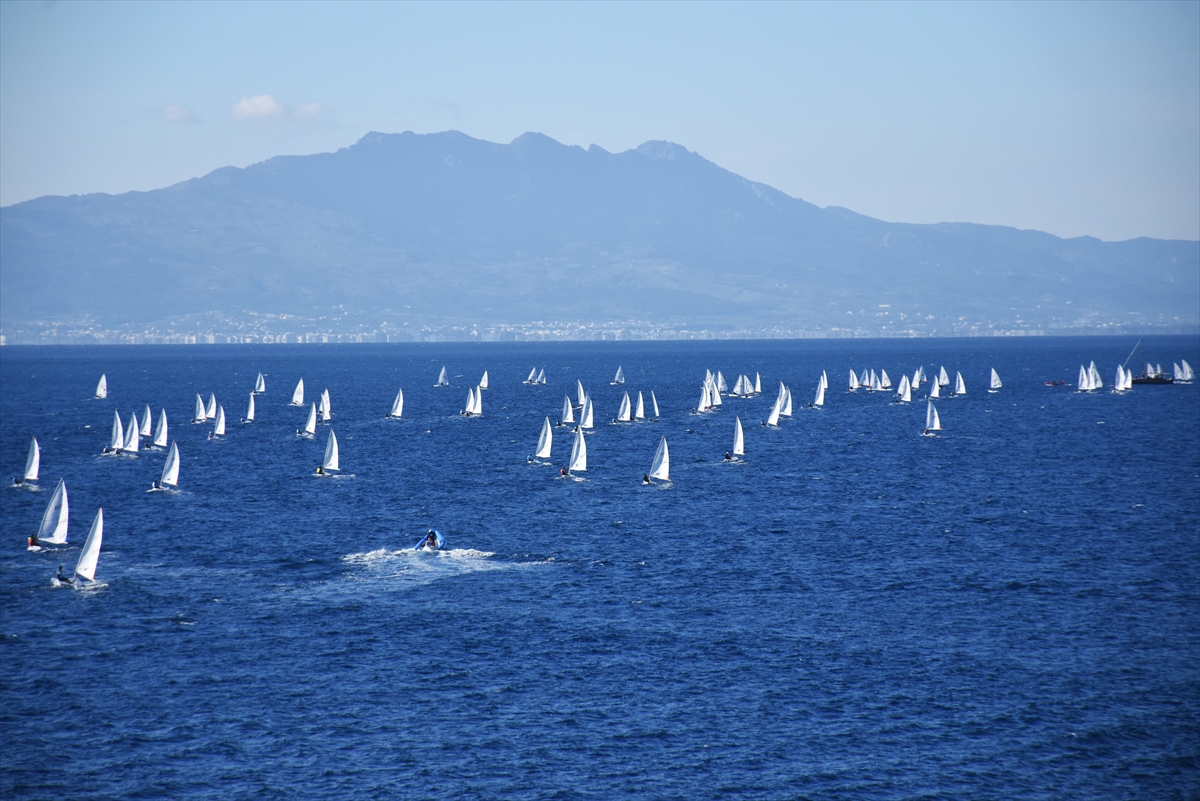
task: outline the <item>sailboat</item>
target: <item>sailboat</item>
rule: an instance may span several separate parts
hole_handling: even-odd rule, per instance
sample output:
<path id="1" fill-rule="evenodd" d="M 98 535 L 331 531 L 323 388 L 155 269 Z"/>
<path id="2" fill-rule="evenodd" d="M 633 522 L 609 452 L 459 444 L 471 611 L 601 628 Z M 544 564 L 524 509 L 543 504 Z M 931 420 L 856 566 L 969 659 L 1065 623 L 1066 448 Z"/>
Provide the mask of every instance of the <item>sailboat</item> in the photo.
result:
<path id="1" fill-rule="evenodd" d="M 670 482 L 669 470 L 670 464 L 669 450 L 666 437 L 663 435 L 655 453 L 649 475 L 649 479 L 665 482 Z"/>
<path id="2" fill-rule="evenodd" d="M 540 433 L 536 451 L 533 459 L 549 459 L 551 455 L 553 430 L 548 417 L 545 417 L 543 426 Z"/>
<path id="3" fill-rule="evenodd" d="M 1115 376 L 1112 391 L 1112 393 L 1120 393 L 1125 391 L 1125 371 L 1123 365 L 1118 365 Z"/>
<path id="4" fill-rule="evenodd" d="M 565 396 L 558 426 L 562 427 L 575 421 L 572 404 L 569 396 Z"/>
<path id="5" fill-rule="evenodd" d="M 642 391 L 638 391 L 637 401 L 634 413 L 634 420 L 638 422 L 645 422 L 645 413 L 643 395 Z"/>
<path id="6" fill-rule="evenodd" d="M 577 379 L 576 398 L 576 407 L 581 408 L 581 410 L 587 400 L 587 395 L 581 382 L 581 380 Z"/>
<path id="7" fill-rule="evenodd" d="M 469 390 L 465 408 L 461 413 L 464 417 L 478 416 L 482 414 L 482 392 L 477 388 L 471 388 Z"/>
<path id="8" fill-rule="evenodd" d="M 617 370 L 611 385 L 620 385 L 625 383 L 625 380 L 623 370 L 621 366 L 618 366 Z"/>
<path id="9" fill-rule="evenodd" d="M 988 392 L 994 395 L 1003 386 L 1000 378 L 997 372 L 994 368 L 991 368 L 990 375 L 990 384 Z"/>
<path id="10" fill-rule="evenodd" d="M 722 373 L 718 370 L 716 376 L 715 383 L 718 395 L 728 393 L 728 387 Z"/>
<path id="11" fill-rule="evenodd" d="M 436 383 L 435 382 L 435 387 L 449 386 L 450 384 L 448 380 L 445 366 L 442 366 L 439 376 Z"/>
<path id="12" fill-rule="evenodd" d="M 257 376 L 254 391 L 253 389 L 254 394 L 265 394 L 266 391 L 265 386 L 265 380 L 264 375 L 260 372 Z"/>
<path id="13" fill-rule="evenodd" d="M 776 399 L 767 420 L 762 424 L 766 427 L 770 427 L 777 428 L 782 407 L 784 396 L 782 390 Z"/>
<path id="14" fill-rule="evenodd" d="M 545 385 L 547 382 L 544 369 L 543 367 L 539 372 L 537 378 L 535 382 L 537 384 Z"/>
<path id="15" fill-rule="evenodd" d="M 900 403 L 906 403 L 911 402 L 911 385 L 907 375 L 903 375 L 901 381 L 898 391 L 896 394 L 896 401 Z"/>
<path id="16" fill-rule="evenodd" d="M 522 383 L 529 385 L 536 383 L 537 367 L 535 366 L 530 372 L 526 379 Z"/>
<path id="17" fill-rule="evenodd" d="M 563 473 L 565 475 L 570 475 L 577 472 L 586 472 L 587 468 L 587 455 L 586 442 L 582 430 L 577 428 L 575 433 L 575 437 L 568 464 Z"/>
<path id="18" fill-rule="evenodd" d="M 653 412 L 653 415 L 650 419 L 657 422 L 660 416 L 659 409 L 655 395 L 654 391 L 651 389 L 651 400 Z"/>
<path id="19" fill-rule="evenodd" d="M 911 389 L 915 390 L 919 388 L 920 384 L 920 367 L 914 371 L 910 384 Z"/>
<path id="20" fill-rule="evenodd" d="M 934 436 L 933 432 L 940 431 L 941 429 L 940 419 L 936 409 L 930 400 L 927 404 L 927 416 L 923 436 Z"/>
<path id="21" fill-rule="evenodd" d="M 140 434 L 135 414 L 131 413 L 130 422 L 126 427 L 124 444 L 121 449 L 126 455 L 132 455 L 137 453 L 139 449 L 140 439 Z"/>
<path id="22" fill-rule="evenodd" d="M 731 461 L 740 461 L 740 457 L 744 457 L 744 436 L 743 429 L 739 416 L 735 420 L 735 428 L 732 452 L 732 457 Z"/>
<path id="23" fill-rule="evenodd" d="M 250 423 L 254 422 L 255 416 L 255 393 L 251 392 L 249 395 L 248 410 L 247 408 L 246 416 L 242 419 L 241 423 Z"/>
<path id="24" fill-rule="evenodd" d="M 94 582 L 97 565 L 103 537 L 103 508 L 99 509 L 86 538 L 74 571 L 74 575 L 71 583 L 78 586 L 80 579 L 84 579 L 90 582 Z"/>
<path id="25" fill-rule="evenodd" d="M 31 540 L 29 544 L 30 549 L 39 548 L 42 544 L 53 545 L 61 545 L 67 543 L 69 507 L 68 498 L 64 480 L 60 479 L 47 506 L 37 533 Z"/>
<path id="26" fill-rule="evenodd" d="M 14 482 L 16 484 L 20 484 L 37 480 L 40 467 L 40 447 L 36 437 L 32 437 L 23 474 L 23 478 Z"/>
<path id="27" fill-rule="evenodd" d="M 785 385 L 784 390 L 784 399 L 780 411 L 781 416 L 790 417 L 792 414 L 792 394 L 789 387 L 788 389 Z"/>
<path id="28" fill-rule="evenodd" d="M 205 410 L 205 415 L 206 419 L 211 419 L 215 418 L 217 409 L 217 404 L 214 393 L 210 393 L 210 397 Z"/>
<path id="29" fill-rule="evenodd" d="M 855 392 L 860 386 L 859 379 L 852 368 L 849 372 L 849 379 L 848 392 Z"/>
<path id="30" fill-rule="evenodd" d="M 931 383 L 930 392 L 930 398 L 936 399 L 940 398 L 940 383 L 936 380 Z"/>
<path id="31" fill-rule="evenodd" d="M 110 443 L 108 447 L 104 449 L 104 453 L 109 454 L 118 454 L 123 449 L 125 440 L 124 427 L 120 418 L 118 411 L 114 411 L 114 420 L 110 437 Z"/>
<path id="32" fill-rule="evenodd" d="M 881 390 L 886 391 L 892 387 L 892 383 L 886 371 L 881 369 L 880 381 L 879 385 Z"/>
<path id="33" fill-rule="evenodd" d="M 761 385 L 761 379 L 759 373 L 756 372 L 756 376 L 754 386 L 754 390 L 755 394 L 761 394 L 762 390 Z"/>
<path id="34" fill-rule="evenodd" d="M 819 380 L 817 389 L 812 406 L 820 408 L 819 407 L 823 407 L 826 388 L 826 384 L 824 380 Z"/>
<path id="35" fill-rule="evenodd" d="M 923 366 L 918 367 L 919 378 L 918 387 L 920 383 L 929 383 Z"/>
<path id="36" fill-rule="evenodd" d="M 329 422 L 332 416 L 331 407 L 331 403 L 328 389 L 324 389 L 322 393 L 318 410 L 322 422 Z"/>
<path id="37" fill-rule="evenodd" d="M 859 382 L 860 386 L 865 388 L 869 391 L 871 391 L 871 380 L 868 374 L 868 370 L 864 367 L 859 377 Z"/>
<path id="38" fill-rule="evenodd" d="M 870 373 L 870 382 L 868 386 L 869 391 L 874 392 L 882 391 L 882 386 L 879 378 L 873 368 Z"/>
<path id="39" fill-rule="evenodd" d="M 151 435 L 153 418 L 149 405 L 147 404 L 144 409 L 143 416 L 140 423 L 140 435 L 148 437 Z"/>
<path id="40" fill-rule="evenodd" d="M 317 420 L 317 411 L 315 403 L 310 403 L 310 411 L 305 425 L 303 429 L 297 430 L 297 435 L 308 438 L 312 438 L 315 436 Z"/>
<path id="41" fill-rule="evenodd" d="M 488 372 L 489 371 L 485 370 L 482 376 L 478 385 L 478 389 L 487 390 L 489 385 Z"/>
<path id="42" fill-rule="evenodd" d="M 331 427 L 329 434 L 322 464 L 317 470 L 317 475 L 325 475 L 339 471 L 339 453 L 336 435 Z"/>
<path id="43" fill-rule="evenodd" d="M 1099 390 L 1103 388 L 1103 382 L 1098 369 L 1093 359 L 1090 364 L 1088 370 L 1092 390 Z M 1161 369 L 1159 369 L 1157 374 L 1161 374 Z"/>
<path id="44" fill-rule="evenodd" d="M 106 374 L 102 374 L 97 385 L 95 392 L 95 399 L 105 399 L 107 396 L 107 385 Z"/>
<path id="45" fill-rule="evenodd" d="M 304 402 L 304 382 L 302 377 L 298 382 L 294 390 L 292 398 L 289 405 L 296 406 L 302 406 Z"/>
<path id="46" fill-rule="evenodd" d="M 167 455 L 162 472 L 161 476 L 159 481 L 152 485 L 151 491 L 160 490 L 173 489 L 177 487 L 180 464 L 180 457 L 177 443 L 173 441 Z"/>
<path id="47" fill-rule="evenodd" d="M 941 365 L 937 381 L 939 385 L 944 386 L 948 386 L 950 382 L 947 371 L 944 366 Z"/>
<path id="48" fill-rule="evenodd" d="M 594 409 L 592 399 L 588 396 L 581 411 L 579 427 L 581 429 L 589 430 L 593 428 Z"/>
<path id="49" fill-rule="evenodd" d="M 631 422 L 631 401 L 628 392 L 625 392 L 619 406 L 619 411 L 614 423 L 626 423 Z"/>
<path id="50" fill-rule="evenodd" d="M 397 392 L 390 410 L 385 419 L 392 419 L 397 420 L 401 419 L 404 402 L 404 398 L 402 388 Z"/>
<path id="51" fill-rule="evenodd" d="M 1184 383 L 1192 383 L 1194 380 L 1194 371 L 1186 360 L 1181 360 L 1180 364 L 1173 370 L 1173 377 L 1175 382 Z"/>
<path id="52" fill-rule="evenodd" d="M 711 407 L 709 391 L 709 385 L 706 381 L 702 386 L 702 393 L 701 395 L 694 413 L 699 414 L 708 411 Z"/>
<path id="53" fill-rule="evenodd" d="M 225 436 L 225 414 L 222 406 L 218 406 L 214 427 L 214 431 L 210 435 L 209 439 Z"/>
<path id="54" fill-rule="evenodd" d="M 196 395 L 195 409 L 193 417 L 191 421 L 194 424 L 201 424 L 207 422 L 207 416 L 204 404 L 201 396 L 198 392 Z"/>
<path id="55" fill-rule="evenodd" d="M 713 408 L 719 407 L 723 404 L 720 386 L 714 379 L 710 386 L 710 398 Z"/>
<path id="56" fill-rule="evenodd" d="M 956 371 L 955 386 L 954 391 L 951 396 L 952 397 L 966 394 L 965 384 L 961 372 Z"/>
<path id="57" fill-rule="evenodd" d="M 743 397 L 747 394 L 746 383 L 746 377 L 743 375 L 739 375 L 736 381 L 731 394 L 737 397 Z"/>

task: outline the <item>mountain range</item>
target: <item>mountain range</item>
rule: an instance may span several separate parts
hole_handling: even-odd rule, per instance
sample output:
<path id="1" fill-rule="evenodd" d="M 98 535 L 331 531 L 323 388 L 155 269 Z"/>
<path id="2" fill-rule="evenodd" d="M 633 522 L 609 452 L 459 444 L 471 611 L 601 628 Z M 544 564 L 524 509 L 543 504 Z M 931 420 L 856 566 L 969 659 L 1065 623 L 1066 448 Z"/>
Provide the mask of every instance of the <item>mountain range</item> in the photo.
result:
<path id="1" fill-rule="evenodd" d="M 837 206 L 822 208 L 726 170 L 677 144 L 655 140 L 623 153 L 563 145 L 541 134 L 525 133 L 505 146 L 451 131 L 427 135 L 368 133 L 353 145 L 331 153 L 277 157 L 243 168 L 228 167 L 154 191 L 39 198 L 0 209 L 0 326 L 89 318 L 98 325 L 130 324 L 211 312 L 317 316 L 331 309 L 402 320 L 516 324 L 547 320 L 590 322 L 637 320 L 661 324 L 920 334 L 1015 329 L 1195 328 L 1200 322 L 1200 242 L 1141 239 L 1111 242 L 969 223 L 909 224 L 880 221 Z"/>

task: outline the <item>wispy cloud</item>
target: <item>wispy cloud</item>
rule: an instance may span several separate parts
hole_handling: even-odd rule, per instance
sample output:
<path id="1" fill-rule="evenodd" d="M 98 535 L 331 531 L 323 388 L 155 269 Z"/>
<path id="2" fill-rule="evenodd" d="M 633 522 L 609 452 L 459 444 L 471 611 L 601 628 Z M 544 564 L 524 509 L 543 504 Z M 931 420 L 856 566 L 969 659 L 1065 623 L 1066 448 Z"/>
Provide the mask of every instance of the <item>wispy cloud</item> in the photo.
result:
<path id="1" fill-rule="evenodd" d="M 180 105 L 168 105 L 162 108 L 162 117 L 165 121 L 174 123 L 187 124 L 199 123 L 201 121 L 198 115 L 188 108 Z"/>
<path id="2" fill-rule="evenodd" d="M 289 119 L 300 122 L 314 121 L 322 112 L 322 105 L 317 102 L 308 103 L 295 108 L 290 108 L 269 94 L 263 94 L 243 98 L 233 105 L 231 110 L 233 118 L 241 120 L 264 120 L 268 119 L 283 120 Z"/>
<path id="3" fill-rule="evenodd" d="M 232 114 L 235 119 L 255 119 L 278 118 L 283 116 L 285 112 L 284 106 L 270 94 L 263 94 L 250 97 L 244 97 L 232 106 Z"/>

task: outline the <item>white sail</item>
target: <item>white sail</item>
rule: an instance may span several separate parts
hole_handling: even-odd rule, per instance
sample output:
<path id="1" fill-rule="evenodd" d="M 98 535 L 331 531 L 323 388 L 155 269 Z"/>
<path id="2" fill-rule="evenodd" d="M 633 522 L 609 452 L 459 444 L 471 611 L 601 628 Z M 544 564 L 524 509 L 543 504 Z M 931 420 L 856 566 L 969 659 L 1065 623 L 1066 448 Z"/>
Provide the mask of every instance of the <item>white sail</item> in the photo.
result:
<path id="1" fill-rule="evenodd" d="M 449 383 L 445 366 L 442 366 L 435 386 L 449 386 Z"/>
<path id="2" fill-rule="evenodd" d="M 697 406 L 697 412 L 703 412 L 708 410 L 711 406 L 709 391 L 709 385 L 707 382 L 702 385 L 702 393 Z"/>
<path id="3" fill-rule="evenodd" d="M 1182 381 L 1189 382 L 1194 381 L 1194 372 L 1189 363 L 1185 360 L 1181 360 L 1180 364 L 1182 373 Z"/>
<path id="4" fill-rule="evenodd" d="M 621 366 L 618 366 L 616 373 L 612 382 L 610 382 L 614 385 L 624 384 L 625 380 L 623 370 Z"/>
<path id="5" fill-rule="evenodd" d="M 322 465 L 322 468 L 327 471 L 335 471 L 339 469 L 339 453 L 337 440 L 333 429 L 330 429 Z"/>
<path id="6" fill-rule="evenodd" d="M 304 428 L 304 432 L 310 435 L 315 435 L 317 420 L 317 411 L 315 403 L 310 403 L 310 412 Z"/>
<path id="7" fill-rule="evenodd" d="M 885 390 L 890 389 L 892 385 L 891 381 L 886 371 L 881 369 L 880 382 L 880 389 Z"/>
<path id="8" fill-rule="evenodd" d="M 472 407 L 470 411 L 472 414 L 477 416 L 482 414 L 482 389 L 477 387 L 474 394 L 474 398 Z"/>
<path id="9" fill-rule="evenodd" d="M 781 415 L 790 417 L 792 414 L 792 393 L 790 392 L 790 388 L 785 387 L 784 390 L 785 394 L 782 406 L 780 412 Z"/>
<path id="10" fill-rule="evenodd" d="M 742 424 L 740 422 L 740 417 L 735 418 L 735 428 L 732 454 L 736 456 L 740 456 L 744 455 L 744 436 Z"/>
<path id="11" fill-rule="evenodd" d="M 645 419 L 645 415 L 643 395 L 642 391 L 638 391 L 637 401 L 634 414 L 634 419 L 640 421 Z"/>
<path id="12" fill-rule="evenodd" d="M 28 481 L 38 480 L 40 465 L 40 447 L 36 437 L 32 437 L 31 443 L 28 453 L 23 476 L 23 480 Z"/>
<path id="13" fill-rule="evenodd" d="M 586 472 L 587 468 L 587 457 L 586 442 L 584 437 L 582 431 L 577 429 L 568 466 L 568 472 Z"/>
<path id="14" fill-rule="evenodd" d="M 213 433 L 217 436 L 225 436 L 225 414 L 222 406 L 218 406 Z"/>
<path id="15" fill-rule="evenodd" d="M 664 481 L 670 481 L 669 473 L 670 461 L 669 450 L 665 436 L 663 436 L 656 451 L 649 474 L 652 479 Z"/>
<path id="16" fill-rule="evenodd" d="M 936 409 L 931 402 L 927 402 L 927 416 L 925 428 L 926 433 L 933 431 L 941 430 L 940 419 Z"/>
<path id="17" fill-rule="evenodd" d="M 768 426 L 778 426 L 778 424 L 784 398 L 782 390 L 781 393 L 777 398 L 766 422 Z"/>
<path id="18" fill-rule="evenodd" d="M 593 429 L 593 424 L 594 410 L 592 400 L 589 395 L 585 401 L 580 417 L 580 427 L 584 429 Z"/>
<path id="19" fill-rule="evenodd" d="M 322 422 L 327 422 L 332 418 L 331 402 L 328 389 L 324 389 L 321 396 L 321 405 L 322 403 L 321 416 Z"/>
<path id="20" fill-rule="evenodd" d="M 114 420 L 111 432 L 109 449 L 113 451 L 117 451 L 123 448 L 125 439 L 124 428 L 118 412 L 114 410 Z"/>
<path id="21" fill-rule="evenodd" d="M 961 372 L 956 372 L 955 386 L 954 395 L 965 395 L 966 393 L 965 384 Z"/>
<path id="22" fill-rule="evenodd" d="M 482 376 L 478 385 L 479 388 L 484 390 L 488 389 L 489 382 L 488 377 L 488 372 L 489 371 L 485 370 Z"/>
<path id="23" fill-rule="evenodd" d="M 940 385 L 938 381 L 933 381 L 931 385 L 930 392 L 930 398 L 940 398 Z"/>
<path id="24" fill-rule="evenodd" d="M 813 403 L 814 407 L 823 407 L 826 388 L 824 381 L 819 381 Z"/>
<path id="25" fill-rule="evenodd" d="M 631 401 L 628 392 L 625 392 L 620 403 L 618 414 L 616 418 L 618 422 L 631 422 Z"/>
<path id="26" fill-rule="evenodd" d="M 915 389 L 919 388 L 920 382 L 920 369 L 915 370 L 910 383 L 911 388 Z"/>
<path id="27" fill-rule="evenodd" d="M 1000 378 L 997 372 L 994 368 L 991 368 L 990 377 L 990 385 L 989 389 L 993 392 L 1000 389 L 1003 386 Z"/>
<path id="28" fill-rule="evenodd" d="M 582 408 L 587 400 L 587 395 L 581 382 L 582 381 L 577 379 L 577 401 L 576 405 Z"/>
<path id="29" fill-rule="evenodd" d="M 873 368 L 870 373 L 870 378 L 869 389 L 873 392 L 882 391 L 882 386 L 879 378 Z"/>
<path id="30" fill-rule="evenodd" d="M 651 394 L 651 399 L 653 411 L 653 419 L 657 420 L 660 416 L 659 409 L 655 395 L 654 391 L 652 389 Z"/>
<path id="31" fill-rule="evenodd" d="M 1132 370 L 1127 369 L 1124 373 L 1124 379 L 1122 387 L 1125 390 L 1131 390 L 1133 386 L 1133 375 Z M 1184 366 L 1185 368 L 1187 366 L 1185 361 Z"/>
<path id="32" fill-rule="evenodd" d="M 177 487 L 180 464 L 179 450 L 176 442 L 172 442 L 164 466 L 161 477 L 160 483 L 165 486 Z"/>
<path id="33" fill-rule="evenodd" d="M 468 396 L 464 406 L 463 414 L 468 415 L 468 416 L 474 413 L 475 398 L 475 388 L 469 388 L 468 392 Z"/>
<path id="34" fill-rule="evenodd" d="M 106 374 L 102 374 L 95 390 L 95 399 L 105 399 L 107 396 L 107 385 Z"/>
<path id="35" fill-rule="evenodd" d="M 40 543 L 58 545 L 67 543 L 69 507 L 68 498 L 64 480 L 60 479 L 44 513 L 37 535 L 37 539 Z"/>
<path id="36" fill-rule="evenodd" d="M 390 411 L 387 416 L 393 419 L 400 419 L 402 416 L 404 402 L 404 398 L 402 388 L 399 389 L 395 397 Z"/>
<path id="37" fill-rule="evenodd" d="M 140 435 L 148 437 L 151 435 L 153 420 L 151 410 L 148 404 L 144 408 L 143 416 L 140 423 Z"/>
<path id="38" fill-rule="evenodd" d="M 543 385 L 547 383 L 544 368 L 539 371 L 538 376 L 535 383 Z"/>
<path id="39" fill-rule="evenodd" d="M 560 423 L 571 423 L 575 422 L 573 411 L 573 407 L 569 396 L 564 396 L 564 401 L 560 419 Z"/>
<path id="40" fill-rule="evenodd" d="M 1091 389 L 1095 390 L 1099 390 L 1103 388 L 1103 382 L 1098 369 L 1097 368 L 1094 361 L 1091 361 L 1089 368 L 1089 374 Z M 1157 367 L 1157 374 L 1161 374 L 1161 367 Z"/>
<path id="41" fill-rule="evenodd" d="M 918 368 L 919 378 L 919 383 L 927 383 L 928 381 L 923 366 Z"/>
<path id="42" fill-rule="evenodd" d="M 744 375 L 739 375 L 732 390 L 732 394 L 739 397 L 747 394 L 745 383 L 746 380 Z"/>
<path id="43" fill-rule="evenodd" d="M 549 459 L 551 455 L 552 443 L 552 427 L 548 417 L 546 417 L 540 434 L 535 457 L 539 459 Z"/>
<path id="44" fill-rule="evenodd" d="M 1183 372 L 1181 367 L 1179 363 L 1173 363 L 1172 367 L 1173 373 L 1173 379 L 1175 382 L 1179 382 L 1183 380 Z"/>
<path id="45" fill-rule="evenodd" d="M 850 392 L 856 391 L 860 386 L 859 380 L 852 368 L 849 372 L 849 382 L 848 386 Z"/>
<path id="46" fill-rule="evenodd" d="M 871 388 L 871 381 L 869 377 L 867 368 L 864 368 L 859 377 L 859 382 L 860 386 L 867 388 L 869 391 Z"/>
<path id="47" fill-rule="evenodd" d="M 130 420 L 125 430 L 125 439 L 122 448 L 125 452 L 132 453 L 138 452 L 140 441 L 140 435 L 135 414 L 131 414 Z"/>
<path id="48" fill-rule="evenodd" d="M 718 371 L 716 375 L 716 387 L 719 394 L 723 394 L 728 392 L 728 387 L 721 371 Z"/>
<path id="49" fill-rule="evenodd" d="M 168 423 L 165 408 L 162 408 L 160 413 L 154 434 L 152 442 L 156 447 L 166 447 L 168 436 Z"/>
<path id="50" fill-rule="evenodd" d="M 761 379 L 759 373 L 756 372 L 756 375 L 754 387 L 755 394 L 761 394 L 762 390 L 761 385 Z"/>
<path id="51" fill-rule="evenodd" d="M 205 410 L 205 415 L 206 419 L 211 419 L 215 418 L 217 409 L 217 404 L 214 393 L 210 393 L 210 397 Z"/>
<path id="52" fill-rule="evenodd" d="M 821 377 L 821 384 L 824 389 L 828 390 L 829 384 L 827 374 L 823 369 Z"/>
<path id="53" fill-rule="evenodd" d="M 245 421 L 250 422 L 254 421 L 255 417 L 255 393 L 251 392 L 249 395 L 249 400 L 247 412 L 245 417 Z"/>
<path id="54" fill-rule="evenodd" d="M 265 394 L 265 379 L 262 373 L 260 372 L 257 377 L 254 390 L 254 393 L 261 394 Z"/>
<path id="55" fill-rule="evenodd" d="M 1084 392 L 1091 390 L 1090 377 L 1089 372 L 1085 366 L 1080 365 L 1077 381 L 1077 391 Z"/>
<path id="56" fill-rule="evenodd" d="M 74 578 L 83 578 L 89 581 L 94 581 L 97 564 L 102 542 L 104 525 L 103 520 L 103 508 L 99 509 L 87 536 L 74 572 Z"/>
<path id="57" fill-rule="evenodd" d="M 532 368 L 527 378 L 523 383 L 528 384 L 532 384 L 536 383 L 537 368 L 536 366 Z"/>
<path id="58" fill-rule="evenodd" d="M 290 404 L 294 406 L 302 406 L 304 401 L 304 382 L 302 377 L 296 385 Z"/>
<path id="59" fill-rule="evenodd" d="M 198 424 L 206 422 L 207 418 L 204 403 L 199 393 L 197 393 L 195 397 L 195 408 L 192 420 L 192 424 Z"/>
<path id="60" fill-rule="evenodd" d="M 901 380 L 901 384 L 897 393 L 897 399 L 901 402 L 907 403 L 911 401 L 911 385 L 907 375 L 903 375 Z"/>
<path id="61" fill-rule="evenodd" d="M 947 371 L 944 366 L 941 366 L 938 377 L 938 384 L 944 386 L 948 386 L 950 382 Z"/>

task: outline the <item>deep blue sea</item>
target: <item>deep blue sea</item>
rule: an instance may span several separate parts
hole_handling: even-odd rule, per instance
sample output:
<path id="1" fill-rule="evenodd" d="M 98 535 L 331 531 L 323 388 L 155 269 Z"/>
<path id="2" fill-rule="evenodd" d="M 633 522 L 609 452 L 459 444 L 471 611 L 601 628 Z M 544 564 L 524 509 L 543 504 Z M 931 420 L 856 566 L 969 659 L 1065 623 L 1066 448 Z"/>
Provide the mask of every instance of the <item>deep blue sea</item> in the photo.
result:
<path id="1" fill-rule="evenodd" d="M 1192 799 L 1200 797 L 1200 383 L 1081 395 L 1043 380 L 1075 380 L 1079 365 L 1095 359 L 1107 383 L 1134 343 L 1122 338 L 638 343 L 0 348 L 0 462 L 5 485 L 22 470 L 31 434 L 42 443 L 40 490 L 0 487 L 0 798 L 11 799 L 493 799 Z M 103 457 L 114 410 L 140 413 L 165 407 L 182 456 L 179 493 L 146 493 L 165 456 Z M 943 436 L 923 438 L 926 384 L 911 405 L 892 404 L 889 393 L 846 392 L 848 369 L 886 369 L 894 383 L 920 366 L 963 372 L 968 394 L 938 402 Z M 571 438 L 556 428 L 552 465 L 529 463 L 544 416 L 554 421 L 579 378 L 597 407 L 585 481 L 558 478 Z M 343 476 L 316 478 L 328 425 L 311 441 L 295 436 L 308 411 L 286 405 L 300 376 L 310 401 L 329 388 Z M 764 395 L 693 416 L 705 370 L 762 375 Z M 70 544 L 30 554 L 25 547 L 60 476 L 70 492 Z M 53 588 L 55 567 L 72 570 L 97 507 L 106 514 L 96 588 Z M 623 390 L 657 394 L 661 422 L 611 426 Z M 229 417 L 227 438 L 208 442 L 209 425 L 189 425 L 195 393 L 214 393 Z M 1200 363 L 1196 337 L 1147 338 L 1152 361 Z M 660 436 L 671 443 L 671 485 L 642 487 Z M 781 379 L 791 387 L 796 409 L 777 429 L 762 429 Z M 491 379 L 479 419 L 458 416 L 484 369 Z M 238 424 L 258 371 L 268 382 L 253 425 Z M 737 415 L 746 427 L 746 463 L 724 464 Z M 431 526 L 444 532 L 450 551 L 417 554 L 412 547 Z M 806 409 L 823 368 L 831 380 L 825 409 Z M 383 420 L 399 387 L 407 398 L 402 421 Z M 531 367 L 546 368 L 547 386 L 522 385 Z M 990 367 L 1005 381 L 999 394 L 985 392 Z M 91 399 L 101 372 L 108 377 L 108 399 Z M 432 386 L 443 364 L 453 386 Z M 608 384 L 622 365 L 625 387 Z"/>

